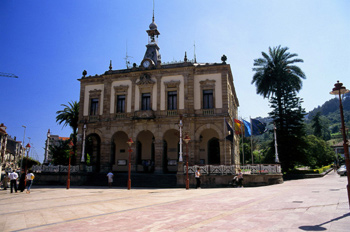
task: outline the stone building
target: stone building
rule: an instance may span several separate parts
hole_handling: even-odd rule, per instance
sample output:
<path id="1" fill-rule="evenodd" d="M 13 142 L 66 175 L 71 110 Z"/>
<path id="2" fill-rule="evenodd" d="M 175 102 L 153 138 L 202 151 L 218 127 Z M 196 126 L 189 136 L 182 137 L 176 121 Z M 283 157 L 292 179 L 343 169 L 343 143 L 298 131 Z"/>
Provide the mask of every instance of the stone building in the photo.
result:
<path id="1" fill-rule="evenodd" d="M 183 62 L 168 64 L 162 64 L 157 40 L 160 34 L 154 21 L 154 16 L 147 32 L 149 39 L 144 57 L 139 66 L 134 63 L 132 68 L 113 70 L 111 64 L 108 71 L 101 75 L 86 76 L 86 70 L 80 80 L 79 137 L 78 144 L 77 161 L 92 167 L 94 172 L 105 172 L 111 169 L 115 171 L 128 171 L 128 146 L 127 142 L 129 138 L 133 139 L 131 162 L 133 171 L 140 172 L 170 173 L 177 172 L 180 150 L 179 120 L 181 114 L 183 125 L 183 136 L 187 134 L 191 139 L 188 145 L 189 165 L 227 164 L 239 164 L 239 154 L 238 139 L 237 135 L 231 135 L 233 142 L 225 138 L 229 135 L 225 120 L 232 126 L 232 118 L 237 118 L 237 108 L 239 104 L 236 94 L 230 65 L 225 63 L 226 59 L 223 55 L 222 62 L 211 64 L 187 60 L 186 53 Z M 186 161 L 186 145 L 183 143 L 183 156 Z"/>

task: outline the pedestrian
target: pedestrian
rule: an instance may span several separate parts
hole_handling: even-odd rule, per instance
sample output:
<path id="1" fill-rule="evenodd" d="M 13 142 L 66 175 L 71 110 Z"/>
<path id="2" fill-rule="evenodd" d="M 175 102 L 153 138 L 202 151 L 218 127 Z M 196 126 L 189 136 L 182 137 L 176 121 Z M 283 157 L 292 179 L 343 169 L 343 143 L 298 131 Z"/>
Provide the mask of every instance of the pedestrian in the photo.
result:
<path id="1" fill-rule="evenodd" d="M 5 173 L 2 181 L 3 189 L 6 190 L 7 190 L 9 178 L 8 175 L 8 173 Z"/>
<path id="2" fill-rule="evenodd" d="M 10 183 L 11 193 L 13 193 L 13 188 L 17 194 L 17 183 L 18 175 L 15 171 L 14 169 L 9 175 Z"/>
<path id="3" fill-rule="evenodd" d="M 202 188 L 200 186 L 201 184 L 200 175 L 201 177 L 200 168 L 197 168 L 197 171 L 195 173 L 196 185 L 196 189 L 200 188 L 198 189 Z"/>
<path id="4" fill-rule="evenodd" d="M 111 170 L 107 175 L 108 179 L 108 186 L 111 188 L 113 181 L 113 177 L 114 175 Z"/>
<path id="5" fill-rule="evenodd" d="M 26 189 L 27 189 L 26 193 L 30 193 L 30 189 L 32 185 L 34 178 L 35 177 L 31 170 L 29 170 L 28 174 L 26 176 Z"/>
<path id="6" fill-rule="evenodd" d="M 242 169 L 238 169 L 238 173 L 239 172 L 237 176 L 238 183 L 238 187 L 243 188 L 243 174 L 241 170 Z"/>
<path id="7" fill-rule="evenodd" d="M 21 174 L 20 176 L 18 190 L 21 190 L 19 191 L 23 192 L 25 188 L 25 186 L 26 172 L 25 174 L 23 169 L 22 171 L 21 169 Z"/>

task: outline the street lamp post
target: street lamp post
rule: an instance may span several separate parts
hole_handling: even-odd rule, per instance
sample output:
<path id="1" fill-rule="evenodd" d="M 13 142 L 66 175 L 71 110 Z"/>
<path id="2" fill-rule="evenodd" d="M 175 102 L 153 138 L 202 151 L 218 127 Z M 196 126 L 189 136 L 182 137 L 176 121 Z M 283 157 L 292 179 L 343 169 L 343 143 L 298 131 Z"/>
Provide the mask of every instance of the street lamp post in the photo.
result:
<path id="1" fill-rule="evenodd" d="M 130 137 L 127 142 L 127 143 L 129 147 L 128 152 L 129 152 L 128 163 L 128 178 L 127 187 L 129 191 L 131 188 L 131 154 L 132 150 L 131 147 L 134 142 L 133 141 L 131 137 Z"/>
<path id="2" fill-rule="evenodd" d="M 182 162 L 183 161 L 182 152 L 182 130 L 183 128 L 182 115 L 180 115 L 179 129 L 180 133 L 180 139 L 179 144 L 180 146 L 179 150 L 180 148 L 179 155 L 179 162 Z"/>
<path id="3" fill-rule="evenodd" d="M 49 162 L 48 163 L 49 150 L 49 146 L 50 140 L 49 142 L 50 138 L 50 129 L 48 129 L 47 136 L 46 147 L 45 151 L 45 155 L 44 164 L 48 164 Z"/>
<path id="4" fill-rule="evenodd" d="M 28 162 L 30 147 L 31 147 L 29 143 L 28 143 L 25 148 L 26 148 L 27 152 L 26 160 L 25 167 L 25 171 L 24 172 L 26 176 L 27 173 Z M 25 177 L 25 182 L 24 186 L 26 186 L 26 179 Z"/>
<path id="5" fill-rule="evenodd" d="M 69 156 L 68 171 L 67 180 L 67 184 L 66 189 L 69 189 L 70 187 L 70 177 L 71 161 L 71 157 L 73 154 L 74 153 L 73 148 L 74 145 L 72 141 L 70 141 L 69 146 L 70 147 Z"/>
<path id="6" fill-rule="evenodd" d="M 23 158 L 25 151 L 24 143 L 25 141 L 25 136 L 26 126 L 22 125 L 22 126 L 24 129 L 24 134 L 22 146 L 22 153 L 21 158 L 20 169 L 23 170 L 22 163 L 23 165 Z"/>
<path id="7" fill-rule="evenodd" d="M 188 134 L 187 133 L 184 139 L 183 139 L 186 144 L 186 190 L 190 189 L 189 188 L 189 183 L 188 168 L 188 161 L 189 157 L 188 148 L 188 144 L 190 141 L 191 140 Z"/>
<path id="8" fill-rule="evenodd" d="M 83 128 L 83 137 L 82 146 L 82 150 L 81 163 L 84 163 L 85 161 L 85 143 L 86 129 L 87 125 L 86 127 L 86 123 L 84 123 Z"/>
<path id="9" fill-rule="evenodd" d="M 348 198 L 349 206 L 350 208 L 350 171 L 350 166 L 349 153 L 348 142 L 345 131 L 345 126 L 344 119 L 342 102 L 341 95 L 349 92 L 350 91 L 344 87 L 343 84 L 338 81 L 337 82 L 334 86 L 335 86 L 330 94 L 339 96 L 339 103 L 341 122 L 342 128 L 343 144 L 346 167 L 347 173 L 347 177 L 348 181 L 347 188 Z"/>

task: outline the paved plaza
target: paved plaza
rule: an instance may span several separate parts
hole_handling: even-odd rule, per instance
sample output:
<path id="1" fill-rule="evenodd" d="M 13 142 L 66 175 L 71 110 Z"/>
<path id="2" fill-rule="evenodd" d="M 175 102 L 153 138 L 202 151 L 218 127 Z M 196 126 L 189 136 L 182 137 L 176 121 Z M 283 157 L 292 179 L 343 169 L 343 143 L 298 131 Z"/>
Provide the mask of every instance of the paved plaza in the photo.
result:
<path id="1" fill-rule="evenodd" d="M 350 213 L 346 189 L 347 179 L 332 172 L 323 178 L 306 179 L 287 181 L 279 185 L 249 188 L 232 188 L 192 189 L 188 190 L 176 188 L 172 189 L 156 189 L 134 188 L 130 190 L 123 188 L 91 187 L 77 187 L 73 186 L 68 191 L 63 187 L 43 187 L 34 185 L 30 194 L 22 193 L 15 193 L 11 194 L 9 190 L 0 190 L 1 215 L 0 220 L 0 231 L 85 231 L 155 231 L 159 232 L 172 231 L 190 232 L 201 231 L 333 231 L 341 232 L 350 231 Z"/>

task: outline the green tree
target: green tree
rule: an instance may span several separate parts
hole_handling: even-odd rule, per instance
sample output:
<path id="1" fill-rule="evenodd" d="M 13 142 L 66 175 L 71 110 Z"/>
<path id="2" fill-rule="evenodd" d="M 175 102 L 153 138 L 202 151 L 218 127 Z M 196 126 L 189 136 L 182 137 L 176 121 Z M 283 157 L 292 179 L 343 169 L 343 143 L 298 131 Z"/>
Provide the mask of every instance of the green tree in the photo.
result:
<path id="1" fill-rule="evenodd" d="M 303 125 L 303 120 L 304 112 L 301 106 L 301 100 L 295 95 L 302 87 L 302 79 L 306 78 L 304 73 L 295 63 L 303 62 L 303 60 L 295 58 L 298 54 L 290 54 L 287 47 L 283 48 L 279 47 L 269 48 L 269 54 L 262 52 L 263 58 L 255 59 L 253 71 L 256 71 L 253 77 L 252 84 L 256 84 L 257 92 L 265 98 L 269 98 L 273 110 L 270 114 L 273 119 L 277 129 L 277 136 L 278 146 L 281 164 L 284 171 L 288 171 L 288 169 L 293 168 L 295 164 L 302 161 L 303 149 L 305 145 Z M 269 145 L 273 148 L 273 142 Z M 269 149 L 271 154 L 273 149 Z"/>
<path id="2" fill-rule="evenodd" d="M 335 154 L 331 147 L 321 138 L 317 137 L 313 135 L 309 135 L 308 137 L 307 135 L 307 146 L 306 153 L 307 161 L 306 165 L 310 166 L 312 168 L 318 168 L 327 165 L 331 164 L 335 159 Z"/>
<path id="3" fill-rule="evenodd" d="M 24 170 L 26 165 L 27 165 L 27 169 L 31 169 L 32 167 L 32 166 L 36 165 L 40 165 L 40 162 L 30 157 L 27 158 L 25 155 L 23 158 L 21 170 L 22 169 Z M 18 166 L 20 166 L 21 162 L 21 160 L 18 160 Z"/>
<path id="4" fill-rule="evenodd" d="M 321 124 L 320 114 L 322 113 L 318 112 L 317 112 L 315 116 L 314 116 L 312 120 L 313 122 L 312 127 L 314 130 L 314 134 L 316 137 L 320 137 L 320 138 L 322 137 L 322 133 L 323 127 Z"/>
<path id="5" fill-rule="evenodd" d="M 283 112 L 281 115 L 277 106 L 277 99 L 273 96 L 270 101 L 273 111 L 269 113 L 279 127 L 276 127 L 277 138 L 279 158 L 284 171 L 294 169 L 295 165 L 299 165 L 305 163 L 306 159 L 305 152 L 307 145 L 305 135 L 304 123 L 303 120 L 305 115 L 305 111 L 301 106 L 302 101 L 297 97 L 295 92 L 287 92 L 282 96 L 281 101 L 283 104 Z M 274 146 L 274 140 L 269 144 L 273 148 Z M 271 149 L 269 151 L 274 154 L 274 149 Z M 271 154 L 268 156 L 271 157 Z"/>
<path id="6" fill-rule="evenodd" d="M 64 127 L 68 125 L 72 128 L 73 132 L 71 136 L 73 141 L 73 151 L 74 153 L 72 158 L 72 162 L 74 165 L 76 153 L 77 134 L 79 115 L 79 103 L 76 101 L 71 101 L 73 102 L 69 102 L 69 106 L 64 104 L 60 104 L 65 108 L 62 110 L 60 110 L 56 112 L 57 116 L 56 117 L 56 122 L 59 124 L 63 124 L 63 128 Z"/>
<path id="7" fill-rule="evenodd" d="M 50 144 L 49 150 L 50 148 L 50 152 L 52 155 L 52 163 L 55 165 L 68 165 L 69 161 L 69 156 L 70 148 L 69 146 L 70 140 L 66 140 L 62 141 L 58 141 L 60 142 L 55 146 L 51 146 Z"/>

